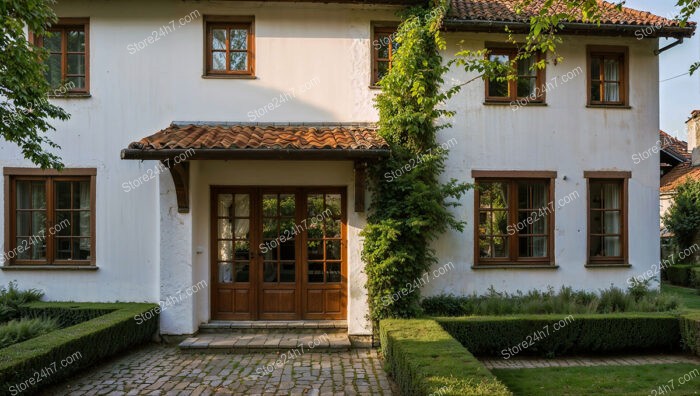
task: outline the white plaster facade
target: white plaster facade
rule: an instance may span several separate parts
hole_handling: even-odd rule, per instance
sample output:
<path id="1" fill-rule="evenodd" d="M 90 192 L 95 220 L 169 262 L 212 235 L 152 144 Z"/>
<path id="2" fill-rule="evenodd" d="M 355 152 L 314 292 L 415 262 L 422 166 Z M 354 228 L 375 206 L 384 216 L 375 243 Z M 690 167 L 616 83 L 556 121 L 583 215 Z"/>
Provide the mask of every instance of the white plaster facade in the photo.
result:
<path id="1" fill-rule="evenodd" d="M 0 271 L 0 284 L 16 279 L 22 288 L 41 288 L 51 300 L 94 301 L 161 301 L 202 280 L 209 280 L 209 185 L 340 185 L 348 187 L 348 321 L 350 334 L 369 334 L 360 234 L 366 215 L 354 212 L 352 162 L 244 161 L 192 161 L 189 214 L 178 214 L 173 182 L 168 173 L 127 193 L 121 186 L 157 166 L 155 161 L 123 161 L 119 150 L 175 121 L 250 121 L 248 113 L 269 103 L 273 98 L 316 80 L 315 86 L 256 121 L 261 122 L 375 122 L 378 116 L 371 101 L 378 91 L 369 88 L 371 22 L 396 19 L 391 7 L 315 4 L 212 1 L 91 1 L 65 0 L 56 5 L 59 17 L 90 17 L 90 98 L 52 100 L 73 115 L 69 121 L 56 123 L 58 131 L 50 136 L 63 147 L 60 153 L 67 167 L 97 167 L 96 252 L 98 271 Z M 471 170 L 556 170 L 555 200 L 577 191 L 581 196 L 556 211 L 555 254 L 557 270 L 473 270 L 473 193 L 468 193 L 454 213 L 468 224 L 464 232 L 450 231 L 436 243 L 441 263 L 454 262 L 454 271 L 425 287 L 425 294 L 484 292 L 489 286 L 510 291 L 566 286 L 594 291 L 614 284 L 624 288 L 628 277 L 645 271 L 659 260 L 659 199 L 658 154 L 635 166 L 631 155 L 654 146 L 658 140 L 659 114 L 657 39 L 567 37 L 559 49 L 565 61 L 547 68 L 547 81 L 582 66 L 583 73 L 547 92 L 547 106 L 519 108 L 484 105 L 484 85 L 480 79 L 468 84 L 447 106 L 457 111 L 451 128 L 440 133 L 443 141 L 455 138 L 444 177 L 471 182 Z M 629 269 L 586 269 L 586 184 L 583 171 L 618 170 L 633 172 L 629 184 Z M 199 18 L 132 55 L 126 46 L 150 37 L 152 31 L 195 10 L 204 15 L 255 15 L 256 80 L 202 79 L 203 19 Z M 595 109 L 586 107 L 586 44 L 609 44 L 630 46 L 630 109 Z M 162 313 L 161 332 L 168 334 L 190 334 L 211 317 L 209 292 L 201 292 Z M 446 60 L 461 48 L 481 49 L 486 41 L 504 41 L 505 35 L 449 32 Z M 0 146 L 0 167 L 32 167 L 15 146 L 5 143 Z M 474 77 L 454 69 L 447 77 L 448 84 L 464 82 Z"/>

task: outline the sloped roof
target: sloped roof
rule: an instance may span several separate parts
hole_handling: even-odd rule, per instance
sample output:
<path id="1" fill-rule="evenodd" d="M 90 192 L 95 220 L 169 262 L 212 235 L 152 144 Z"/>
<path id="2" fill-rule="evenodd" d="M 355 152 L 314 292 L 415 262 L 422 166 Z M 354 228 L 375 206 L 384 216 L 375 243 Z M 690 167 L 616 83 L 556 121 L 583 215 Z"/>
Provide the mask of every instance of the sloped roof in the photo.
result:
<path id="1" fill-rule="evenodd" d="M 695 180 L 700 180 L 700 166 L 692 166 L 691 162 L 686 162 L 677 166 L 661 178 L 660 185 L 660 193 L 670 193 L 675 191 L 679 185 L 690 179 Z"/>
<path id="2" fill-rule="evenodd" d="M 609 34 L 613 31 L 621 34 L 621 28 L 626 27 L 629 35 L 634 35 L 634 30 L 629 28 L 638 29 L 643 26 L 655 28 L 644 32 L 644 37 L 657 37 L 661 36 L 686 37 L 691 37 L 695 29 L 695 22 L 689 22 L 686 27 L 681 27 L 679 21 L 673 20 L 647 12 L 625 7 L 618 9 L 611 2 L 599 1 L 603 5 L 600 25 L 583 22 L 582 14 L 577 15 L 575 19 L 566 22 L 564 32 L 573 32 L 577 29 L 589 30 L 589 34 Z M 516 11 L 517 0 L 450 0 L 451 6 L 446 19 L 446 26 L 455 28 L 462 27 L 466 30 L 478 30 L 478 24 L 484 29 L 490 26 L 490 31 L 499 28 L 502 32 L 503 28 L 494 22 L 506 23 L 512 27 L 529 24 L 530 18 L 538 14 L 546 0 L 535 0 L 519 14 Z M 563 0 L 556 0 L 551 10 L 555 12 L 563 12 L 567 9 Z"/>
<path id="3" fill-rule="evenodd" d="M 688 152 L 687 142 L 681 140 L 674 137 L 663 131 L 660 131 L 660 135 L 661 149 L 668 152 L 676 157 L 682 161 L 691 161 L 691 153 Z"/>

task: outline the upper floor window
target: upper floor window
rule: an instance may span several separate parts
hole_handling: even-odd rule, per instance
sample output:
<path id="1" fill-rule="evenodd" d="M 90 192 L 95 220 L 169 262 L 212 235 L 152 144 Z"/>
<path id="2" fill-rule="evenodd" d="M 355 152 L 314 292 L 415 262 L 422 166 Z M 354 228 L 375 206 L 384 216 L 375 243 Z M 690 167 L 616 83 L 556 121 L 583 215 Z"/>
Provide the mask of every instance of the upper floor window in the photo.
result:
<path id="1" fill-rule="evenodd" d="M 95 169 L 67 169 L 60 171 L 34 169 L 30 168 L 4 168 L 8 204 L 5 212 L 6 230 L 6 251 L 3 263 L 13 265 L 95 265 Z"/>
<path id="2" fill-rule="evenodd" d="M 588 63 L 589 75 L 588 82 L 589 88 L 588 101 L 588 105 L 595 106 L 625 106 L 629 103 L 627 102 L 628 76 L 628 51 L 626 47 L 592 46 L 588 46 Z"/>
<path id="3" fill-rule="evenodd" d="M 477 218 L 475 234 L 476 265 L 507 265 L 512 264 L 549 265 L 553 264 L 553 235 L 554 211 L 551 203 L 555 172 L 519 172 L 473 171 L 477 186 L 476 190 L 475 209 Z"/>
<path id="4" fill-rule="evenodd" d="M 586 172 L 585 176 L 588 180 L 588 264 L 627 264 L 627 181 L 630 176 L 629 172 Z"/>
<path id="5" fill-rule="evenodd" d="M 378 26 L 373 26 L 372 54 L 372 71 L 371 86 L 377 86 L 380 80 L 388 73 L 391 68 L 394 54 L 398 47 L 396 40 L 396 27 Z"/>
<path id="6" fill-rule="evenodd" d="M 51 86 L 56 94 L 71 93 L 89 93 L 89 18 L 60 18 L 57 24 L 51 26 L 48 30 L 49 34 L 45 36 L 36 36 L 35 44 L 46 49 L 49 54 L 45 61 L 47 66 L 46 77 Z"/>
<path id="7" fill-rule="evenodd" d="M 213 76 L 226 76 L 230 77 L 243 76 L 253 76 L 255 63 L 253 17 L 217 17 L 207 16 L 206 21 L 206 55 L 206 75 Z"/>
<path id="8" fill-rule="evenodd" d="M 493 48 L 488 51 L 487 56 L 489 60 L 511 68 L 511 78 L 507 80 L 501 80 L 509 75 L 505 73 L 485 81 L 486 87 L 486 102 L 509 102 L 527 98 L 527 102 L 544 102 L 544 69 L 538 69 L 534 67 L 536 62 L 540 60 L 542 56 L 532 56 L 526 59 L 517 59 L 518 52 L 516 48 Z"/>

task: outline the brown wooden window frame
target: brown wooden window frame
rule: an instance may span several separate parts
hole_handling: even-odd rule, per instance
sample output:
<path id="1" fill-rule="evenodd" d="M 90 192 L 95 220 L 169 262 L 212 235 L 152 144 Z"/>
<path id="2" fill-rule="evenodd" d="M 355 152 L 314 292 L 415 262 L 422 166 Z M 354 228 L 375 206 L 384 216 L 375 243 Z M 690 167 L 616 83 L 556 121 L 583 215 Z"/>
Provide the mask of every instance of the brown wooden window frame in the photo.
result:
<path id="1" fill-rule="evenodd" d="M 587 103 L 589 107 L 625 107 L 629 106 L 629 48 L 622 46 L 596 46 L 588 45 L 587 50 Z M 591 94 L 593 81 L 592 76 L 592 60 L 598 58 L 602 59 L 601 66 L 606 58 L 617 58 L 619 62 L 619 68 L 618 72 L 619 76 L 619 93 L 620 101 L 605 101 L 605 82 L 604 67 L 600 67 L 599 78 L 597 81 L 600 83 L 600 101 L 594 101 Z"/>
<path id="2" fill-rule="evenodd" d="M 48 230 L 56 225 L 56 209 L 54 184 L 58 182 L 75 181 L 88 181 L 90 186 L 90 258 L 86 260 L 66 260 L 56 259 L 54 245 L 58 236 L 45 233 L 46 251 L 46 258 L 39 260 L 18 259 L 16 254 L 4 263 L 4 267 L 41 266 L 54 266 L 58 268 L 62 266 L 96 266 L 96 253 L 95 249 L 96 241 L 96 220 L 95 216 L 96 198 L 96 168 L 71 168 L 60 171 L 52 170 L 44 170 L 33 168 L 4 168 L 5 220 L 5 251 L 8 252 L 17 248 L 17 225 L 16 218 L 17 208 L 16 185 L 17 181 L 39 181 L 45 183 L 46 209 L 46 222 L 44 230 Z M 72 207 L 69 211 L 75 211 Z"/>
<path id="3" fill-rule="evenodd" d="M 204 16 L 204 77 L 229 78 L 255 78 L 255 41 L 254 16 Z M 243 29 L 247 30 L 247 49 L 244 51 L 232 51 L 229 42 L 231 29 Z M 225 50 L 214 50 L 212 47 L 212 29 L 226 29 L 227 33 L 226 44 Z M 231 52 L 245 52 L 247 55 L 247 70 L 230 70 L 231 56 Z M 213 52 L 225 52 L 226 56 L 226 70 L 213 70 Z"/>
<path id="4" fill-rule="evenodd" d="M 535 103 L 540 104 L 546 102 L 545 86 L 546 74 L 546 69 L 537 69 L 535 78 L 536 80 L 535 87 L 540 91 L 535 99 L 531 99 L 530 95 L 522 97 L 517 95 L 517 87 L 518 79 L 514 79 L 508 80 L 508 88 L 509 96 L 505 97 L 499 96 L 489 96 L 489 90 L 490 80 L 484 77 L 485 87 L 485 103 L 508 103 L 520 100 L 527 100 L 527 103 Z M 487 45 L 487 52 L 484 59 L 489 60 L 490 55 L 507 55 L 511 63 L 515 62 L 518 52 L 517 48 L 513 47 L 506 47 Z M 544 58 L 544 54 L 533 55 L 535 63 L 540 61 Z M 517 74 L 517 63 L 514 68 Z M 523 77 L 532 78 L 531 76 L 521 76 Z M 522 77 L 518 75 L 518 78 Z"/>
<path id="5" fill-rule="evenodd" d="M 609 266 L 613 265 L 628 266 L 628 235 L 629 231 L 628 222 L 628 202 L 629 198 L 628 187 L 628 182 L 631 177 L 631 172 L 623 171 L 586 171 L 583 176 L 586 180 L 587 194 L 587 216 L 586 249 L 587 265 L 592 266 Z M 619 183 L 621 187 L 620 220 L 622 229 L 620 234 L 597 234 L 593 235 L 591 232 L 591 216 L 592 212 L 591 197 L 591 182 L 612 182 Z M 591 239 L 595 236 L 601 237 L 605 235 L 619 235 L 621 242 L 621 256 L 591 256 Z M 605 211 L 604 207 L 596 210 Z"/>
<path id="6" fill-rule="evenodd" d="M 388 63 L 388 70 L 390 70 L 392 66 L 393 56 L 393 45 L 398 27 L 396 23 L 378 23 L 380 22 L 371 24 L 372 32 L 372 37 L 370 50 L 372 55 L 371 64 L 371 76 L 370 87 L 375 88 L 379 88 L 379 68 L 378 66 L 380 62 Z M 389 58 L 379 58 L 379 48 L 376 47 L 375 42 L 381 38 L 379 37 L 388 37 L 389 39 L 388 47 L 389 51 Z"/>
<path id="7" fill-rule="evenodd" d="M 81 88 L 68 90 L 65 95 L 87 95 L 90 91 L 90 50 L 89 37 L 90 27 L 89 18 L 59 18 L 58 21 L 46 30 L 54 34 L 60 34 L 62 38 L 61 43 L 61 69 L 62 83 L 59 87 L 63 86 L 68 77 L 84 77 L 85 81 L 85 87 Z M 85 38 L 85 49 L 83 52 L 77 51 L 68 52 L 67 47 L 67 33 L 72 30 L 83 29 Z M 85 61 L 84 67 L 85 75 L 69 75 L 67 70 L 68 66 L 67 54 L 83 54 Z M 28 39 L 36 45 L 43 48 L 43 37 L 34 34 L 30 31 Z M 63 96 L 64 94 L 56 93 L 50 96 Z"/>
<path id="8" fill-rule="evenodd" d="M 520 267 L 527 266 L 556 268 L 554 253 L 555 209 L 550 210 L 547 215 L 547 257 L 519 257 L 518 248 L 520 234 L 516 232 L 511 235 L 505 234 L 509 241 L 508 257 L 500 258 L 481 258 L 479 246 L 480 235 L 479 231 L 480 219 L 480 192 L 476 187 L 474 199 L 474 266 L 485 268 L 497 266 L 505 266 Z M 519 209 L 517 202 L 517 186 L 520 181 L 547 182 L 547 206 L 552 202 L 555 196 L 555 190 L 556 172 L 550 171 L 481 171 L 475 170 L 471 172 L 477 186 L 481 183 L 488 182 L 501 182 L 507 184 L 509 193 L 508 218 L 508 226 L 514 226 L 518 224 L 518 212 L 531 208 Z"/>

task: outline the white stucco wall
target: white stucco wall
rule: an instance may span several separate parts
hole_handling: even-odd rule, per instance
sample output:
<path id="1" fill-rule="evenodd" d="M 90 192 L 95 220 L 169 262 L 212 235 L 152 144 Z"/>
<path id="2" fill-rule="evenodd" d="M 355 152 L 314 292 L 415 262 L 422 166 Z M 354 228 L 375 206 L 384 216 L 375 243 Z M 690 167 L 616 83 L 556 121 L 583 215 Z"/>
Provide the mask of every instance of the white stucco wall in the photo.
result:
<path id="1" fill-rule="evenodd" d="M 292 3 L 267 4 L 220 1 L 68 1 L 56 5 L 61 17 L 90 17 L 91 99 L 53 99 L 73 115 L 69 121 L 56 123 L 59 132 L 50 135 L 62 146 L 61 154 L 68 167 L 97 167 L 97 272 L 0 272 L 0 284 L 16 278 L 21 286 L 43 288 L 49 299 L 85 301 L 159 301 L 203 280 L 209 281 L 209 186 L 213 184 L 274 185 L 339 185 L 348 186 L 349 260 L 348 322 L 351 334 L 369 334 L 359 234 L 365 217 L 354 212 L 351 162 L 193 162 L 191 170 L 191 213 L 178 214 L 172 179 L 166 174 L 127 193 L 121 184 L 140 177 L 157 162 L 121 161 L 118 152 L 128 144 L 167 126 L 173 120 L 210 121 L 251 121 L 249 113 L 272 102 L 275 97 L 295 89 L 296 97 L 255 122 L 375 122 L 377 115 L 371 101 L 378 91 L 369 89 L 370 53 L 370 22 L 394 19 L 392 10 L 386 7 Z M 444 177 L 471 181 L 471 170 L 557 170 L 556 198 L 578 191 L 581 197 L 556 212 L 556 270 L 473 270 L 473 194 L 469 193 L 455 213 L 468 223 L 464 233 L 450 232 L 436 243 L 442 265 L 450 260 L 456 265 L 453 273 L 429 284 L 426 293 L 480 293 L 490 286 L 510 291 L 566 285 L 594 290 L 614 284 L 625 286 L 626 277 L 646 271 L 658 258 L 658 155 L 634 165 L 632 155 L 652 147 L 658 139 L 658 59 L 652 54 L 656 40 L 575 37 L 559 47 L 565 61 L 546 70 L 548 79 L 585 65 L 585 44 L 620 44 L 630 46 L 630 110 L 586 109 L 585 75 L 547 92 L 547 106 L 513 110 L 508 106 L 483 106 L 484 87 L 480 79 L 470 84 L 447 105 L 458 112 L 453 127 L 441 133 L 440 140 L 456 139 Z M 584 170 L 630 170 L 630 269 L 585 269 L 586 211 Z M 126 46 L 147 39 L 153 32 L 195 10 L 204 15 L 255 15 L 256 49 L 256 80 L 202 79 L 203 18 L 196 19 L 132 55 Z M 191 333 L 210 316 L 208 289 L 163 313 L 162 331 L 173 334 Z M 503 35 L 449 33 L 447 56 L 457 51 L 460 39 L 469 48 L 482 48 L 486 41 L 505 40 Z M 0 145 L 0 166 L 31 166 L 13 145 Z M 457 83 L 474 77 L 454 70 L 446 81 Z"/>

